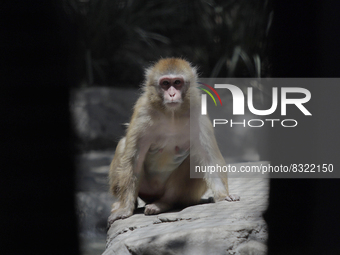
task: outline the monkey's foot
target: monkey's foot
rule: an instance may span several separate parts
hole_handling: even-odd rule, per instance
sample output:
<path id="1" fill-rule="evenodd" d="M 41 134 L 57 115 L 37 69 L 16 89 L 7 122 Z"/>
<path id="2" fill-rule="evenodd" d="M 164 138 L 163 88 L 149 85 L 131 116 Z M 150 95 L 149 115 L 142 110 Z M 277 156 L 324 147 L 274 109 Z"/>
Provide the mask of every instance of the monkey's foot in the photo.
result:
<path id="1" fill-rule="evenodd" d="M 119 219 L 124 219 L 129 217 L 133 214 L 133 210 L 127 209 L 119 209 L 117 210 L 112 210 L 111 214 L 108 219 L 108 222 L 110 225 L 115 221 Z"/>
<path id="2" fill-rule="evenodd" d="M 149 204 L 145 206 L 145 209 L 144 213 L 145 215 L 149 215 L 160 214 L 158 213 L 164 212 L 170 209 L 172 207 L 169 204 L 165 203 L 152 203 L 154 204 Z"/>
<path id="3" fill-rule="evenodd" d="M 235 194 L 232 194 L 228 195 L 225 199 L 226 201 L 231 202 L 236 201 L 240 201 L 240 196 L 239 196 Z"/>

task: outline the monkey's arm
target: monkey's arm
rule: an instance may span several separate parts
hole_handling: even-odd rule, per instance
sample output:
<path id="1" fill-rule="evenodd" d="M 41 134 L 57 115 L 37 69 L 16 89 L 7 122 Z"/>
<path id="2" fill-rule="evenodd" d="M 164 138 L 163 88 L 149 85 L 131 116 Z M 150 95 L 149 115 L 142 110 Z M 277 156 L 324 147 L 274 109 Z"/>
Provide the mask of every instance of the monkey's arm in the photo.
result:
<path id="1" fill-rule="evenodd" d="M 213 127 L 210 120 L 207 116 L 201 116 L 197 119 L 199 120 L 198 125 L 199 139 L 194 140 L 194 153 L 192 156 L 198 159 L 200 165 L 207 166 L 213 166 L 217 164 L 221 166 L 225 166 L 226 164 L 224 159 L 218 147 L 215 137 Z M 215 173 L 206 172 L 204 177 L 207 183 L 208 187 L 212 190 L 214 197 L 215 201 L 219 201 L 223 200 L 232 201 L 239 200 L 238 196 L 229 194 L 227 173 L 221 172 L 213 172 Z"/>
<path id="2" fill-rule="evenodd" d="M 115 155 L 110 167 L 110 174 L 109 174 L 111 190 L 113 194 L 118 198 L 118 202 L 113 205 L 112 213 L 109 220 L 111 222 L 117 219 L 124 218 L 131 216 L 135 207 L 135 203 L 138 193 L 138 183 L 143 167 L 145 156 L 149 148 L 149 141 L 143 133 L 145 130 L 145 121 L 139 113 L 135 111 L 128 128 L 126 136 L 118 144 Z"/>

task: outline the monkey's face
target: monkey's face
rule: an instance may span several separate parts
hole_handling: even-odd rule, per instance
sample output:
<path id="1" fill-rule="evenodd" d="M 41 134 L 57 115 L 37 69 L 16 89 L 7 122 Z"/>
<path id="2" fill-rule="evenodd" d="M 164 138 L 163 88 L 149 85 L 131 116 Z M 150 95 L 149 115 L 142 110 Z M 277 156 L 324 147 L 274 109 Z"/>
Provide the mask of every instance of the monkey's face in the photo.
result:
<path id="1" fill-rule="evenodd" d="M 159 90 L 162 95 L 164 105 L 169 109 L 175 109 L 179 107 L 182 104 L 183 100 L 182 98 L 183 94 L 183 90 L 185 86 L 184 80 L 183 76 L 177 75 L 167 75 L 160 77 L 160 78 L 158 82 Z"/>
<path id="2" fill-rule="evenodd" d="M 191 98 L 190 86 L 195 86 L 197 78 L 196 68 L 190 66 L 188 62 L 182 59 L 174 58 L 168 58 L 166 59 L 162 59 L 153 66 L 146 70 L 146 79 L 144 89 L 148 98 L 148 102 L 152 105 L 154 109 L 165 110 L 173 112 L 175 111 L 180 112 L 190 108 L 190 96 Z"/>

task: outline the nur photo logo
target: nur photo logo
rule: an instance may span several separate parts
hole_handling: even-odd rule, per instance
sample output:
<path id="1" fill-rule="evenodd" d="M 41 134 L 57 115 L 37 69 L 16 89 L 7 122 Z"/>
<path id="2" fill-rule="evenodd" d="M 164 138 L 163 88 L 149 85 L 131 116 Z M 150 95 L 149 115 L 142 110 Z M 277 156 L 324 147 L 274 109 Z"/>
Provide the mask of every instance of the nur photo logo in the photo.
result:
<path id="1" fill-rule="evenodd" d="M 271 106 L 266 109 L 257 109 L 254 105 L 254 98 L 253 87 L 246 87 L 246 95 L 245 97 L 243 90 L 237 86 L 232 84 L 214 84 L 214 87 L 202 82 L 197 82 L 207 88 L 197 87 L 208 94 L 201 93 L 201 115 L 207 115 L 207 94 L 211 97 L 216 107 L 217 105 L 215 95 L 218 99 L 221 106 L 223 106 L 221 98 L 217 91 L 214 89 L 227 89 L 232 97 L 232 110 L 233 116 L 245 115 L 245 105 L 247 105 L 249 112 L 258 116 L 267 116 L 273 114 L 280 107 L 280 116 L 287 116 L 287 105 L 293 105 L 298 109 L 306 116 L 311 116 L 311 113 L 304 104 L 311 100 L 311 92 L 305 88 L 297 87 L 281 87 L 280 89 L 277 87 L 271 87 Z M 236 122 L 231 119 L 230 120 L 223 118 L 213 119 L 212 118 L 213 126 L 220 125 L 230 124 L 231 127 L 238 125 L 253 127 L 261 127 L 268 123 L 274 128 L 275 123 L 280 122 L 281 126 L 286 127 L 296 127 L 298 123 L 296 119 L 272 119 L 268 118 L 244 120 L 240 122 Z M 225 104 L 224 107 L 230 107 L 230 104 Z"/>
<path id="2" fill-rule="evenodd" d="M 201 105 L 201 113 L 202 115 L 206 115 L 207 113 L 207 98 L 206 94 L 202 94 Z M 222 107 L 222 102 L 220 97 L 219 95 L 214 88 L 207 84 L 200 82 L 198 82 L 198 83 L 203 85 L 210 89 L 217 97 L 218 98 L 221 105 Z M 205 91 L 213 100 L 215 104 L 216 107 L 217 105 L 216 101 L 213 95 L 206 89 L 199 87 L 197 87 L 203 91 Z"/>

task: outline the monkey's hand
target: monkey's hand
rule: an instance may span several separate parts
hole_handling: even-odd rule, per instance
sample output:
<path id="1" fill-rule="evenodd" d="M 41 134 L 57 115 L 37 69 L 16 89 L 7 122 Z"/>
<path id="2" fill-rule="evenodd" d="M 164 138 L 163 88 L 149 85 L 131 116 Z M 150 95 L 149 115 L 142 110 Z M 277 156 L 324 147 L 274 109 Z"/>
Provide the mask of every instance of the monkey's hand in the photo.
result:
<path id="1" fill-rule="evenodd" d="M 229 194 L 225 199 L 226 201 L 231 202 L 236 201 L 240 201 L 240 196 L 239 196 L 235 194 Z"/>
<path id="2" fill-rule="evenodd" d="M 124 219 L 130 217 L 133 213 L 134 208 L 120 207 L 119 205 L 121 204 L 118 202 L 116 203 L 114 203 L 112 207 L 113 207 L 111 211 L 111 215 L 109 216 L 108 221 L 109 226 L 115 221 L 119 219 Z"/>

